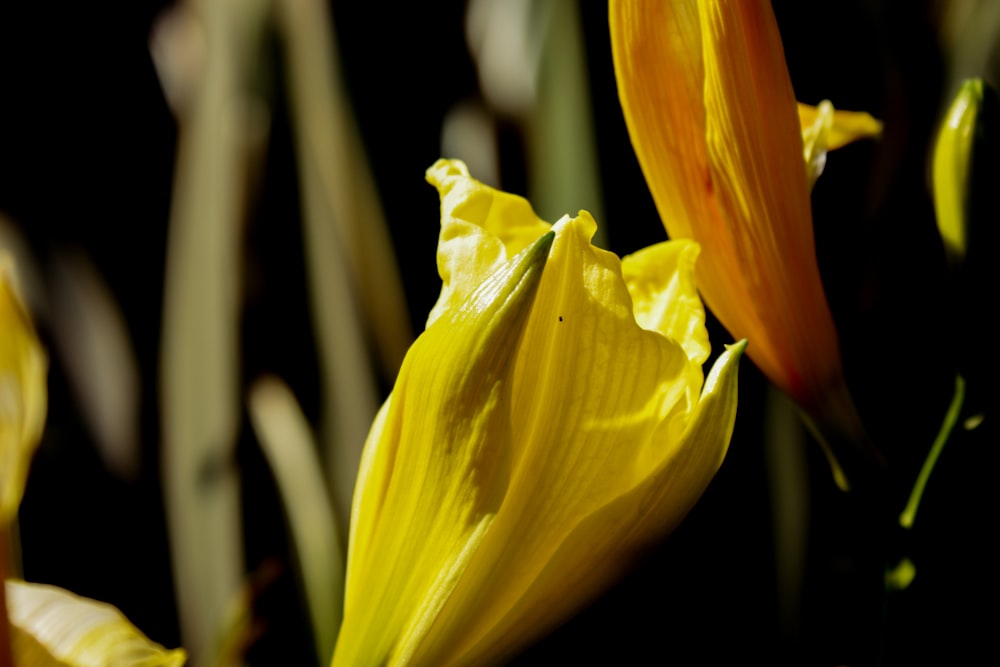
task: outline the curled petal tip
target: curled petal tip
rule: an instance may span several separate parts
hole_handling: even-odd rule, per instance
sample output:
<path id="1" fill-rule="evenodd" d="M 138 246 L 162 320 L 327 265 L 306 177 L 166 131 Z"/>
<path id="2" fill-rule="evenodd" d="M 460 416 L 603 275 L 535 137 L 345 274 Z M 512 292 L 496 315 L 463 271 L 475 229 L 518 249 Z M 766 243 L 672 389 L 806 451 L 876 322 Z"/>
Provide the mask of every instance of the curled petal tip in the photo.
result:
<path id="1" fill-rule="evenodd" d="M 841 148 L 850 143 L 868 138 L 878 138 L 882 132 L 882 123 L 867 113 L 836 110 L 829 100 L 824 100 L 815 107 L 801 103 L 797 106 L 802 130 L 803 150 L 810 187 L 813 186 L 825 167 L 827 152 Z"/>

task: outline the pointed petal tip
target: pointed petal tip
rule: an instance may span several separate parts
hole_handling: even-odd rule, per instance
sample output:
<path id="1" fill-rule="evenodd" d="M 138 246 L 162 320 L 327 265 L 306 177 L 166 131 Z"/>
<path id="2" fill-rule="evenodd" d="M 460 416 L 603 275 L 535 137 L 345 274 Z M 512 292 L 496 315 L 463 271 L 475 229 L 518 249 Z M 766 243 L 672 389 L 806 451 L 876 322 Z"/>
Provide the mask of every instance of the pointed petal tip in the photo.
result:
<path id="1" fill-rule="evenodd" d="M 733 352 L 737 356 L 741 356 L 746 349 L 748 345 L 748 341 L 744 338 L 734 343 L 725 345 L 726 351 L 729 352 Z"/>
<path id="2" fill-rule="evenodd" d="M 731 344 L 725 345 L 725 350 L 714 363 L 706 380 L 702 394 L 704 396 L 714 392 L 720 387 L 732 382 L 735 392 L 735 383 L 738 373 L 739 363 L 748 344 L 747 338 Z M 733 400 L 735 404 L 735 393 Z"/>
<path id="3" fill-rule="evenodd" d="M 555 231 L 550 230 L 544 234 L 534 243 L 529 252 L 534 258 L 542 258 L 542 261 L 546 260 L 556 235 Z"/>
<path id="4" fill-rule="evenodd" d="M 549 231 L 542 235 L 530 246 L 513 258 L 509 265 L 498 271 L 481 285 L 472 296 L 468 304 L 475 310 L 482 313 L 489 313 L 488 318 L 496 324 L 502 321 L 506 322 L 511 313 L 517 312 L 521 314 L 506 323 L 521 322 L 520 317 L 525 314 L 519 306 L 530 307 L 537 289 L 555 237 L 555 231 Z"/>
<path id="5" fill-rule="evenodd" d="M 548 258 L 550 250 L 556 235 L 554 231 L 548 231 L 540 237 L 530 246 L 523 251 L 520 256 L 514 258 L 509 278 L 510 284 L 515 285 L 513 289 L 519 292 L 534 291 Z"/>

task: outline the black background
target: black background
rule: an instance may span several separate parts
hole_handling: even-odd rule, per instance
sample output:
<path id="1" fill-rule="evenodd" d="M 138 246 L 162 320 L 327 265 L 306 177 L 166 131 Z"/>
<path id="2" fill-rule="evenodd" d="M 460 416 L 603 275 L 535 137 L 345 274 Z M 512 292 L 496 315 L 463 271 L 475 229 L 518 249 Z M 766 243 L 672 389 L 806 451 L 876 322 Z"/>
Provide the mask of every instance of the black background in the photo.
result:
<path id="1" fill-rule="evenodd" d="M 0 208 L 19 223 L 43 267 L 53 252 L 81 248 L 94 260 L 126 316 L 143 374 L 143 469 L 138 482 L 120 482 L 104 472 L 76 412 L 57 358 L 50 369 L 50 416 L 20 513 L 25 576 L 115 604 L 152 638 L 171 647 L 179 644 L 158 473 L 156 387 L 165 245 L 177 128 L 159 88 L 148 50 L 150 26 L 165 2 L 5 3 L 0 10 Z M 817 446 L 808 448 L 811 502 L 810 560 L 799 632 L 791 634 L 779 623 L 762 425 L 765 382 L 749 362 L 741 369 L 740 412 L 729 456 L 708 491 L 677 532 L 647 556 L 621 585 L 514 662 L 519 665 L 583 661 L 612 664 L 855 664 L 934 662 L 966 665 L 987 648 L 996 625 L 996 552 L 995 433 L 991 421 L 947 448 L 928 489 L 916 529 L 904 537 L 886 529 L 863 498 L 845 497 L 834 489 Z M 797 97 L 812 104 L 829 97 L 838 107 L 869 111 L 887 122 L 883 140 L 858 144 L 833 154 L 813 194 L 818 257 L 860 411 L 890 463 L 893 506 L 902 506 L 902 489 L 914 476 L 945 411 L 957 365 L 969 376 L 970 408 L 995 412 L 991 342 L 950 305 L 946 275 L 926 183 L 926 155 L 945 94 L 944 59 L 935 32 L 940 18 L 928 3 L 907 1 L 804 3 L 781 0 L 775 6 Z M 419 331 L 440 287 L 434 263 L 439 201 L 422 173 L 438 156 L 441 119 L 454 104 L 479 92 L 464 38 L 462 1 L 428 3 L 332 2 L 347 82 L 392 232 L 415 330 Z M 305 291 L 302 253 L 291 136 L 276 67 L 274 114 L 264 181 L 249 220 L 242 358 L 245 382 L 268 370 L 288 379 L 311 417 L 318 410 L 318 382 Z M 605 2 L 583 2 L 582 7 L 606 214 L 610 248 L 623 255 L 664 237 L 628 140 L 613 84 Z M 272 479 L 245 420 L 238 453 L 244 484 L 248 567 L 289 563 L 285 526 Z M 311 643 L 292 573 L 284 566 L 256 601 L 264 632 L 247 654 L 251 664 L 309 664 Z M 915 560 L 919 574 L 910 589 L 891 598 L 881 650 L 876 631 L 882 614 L 879 544 Z M 502 131 L 504 189 L 523 192 L 525 180 L 516 125 Z M 710 321 L 713 346 L 731 341 L 729 334 Z M 974 304 L 990 313 L 995 300 Z"/>

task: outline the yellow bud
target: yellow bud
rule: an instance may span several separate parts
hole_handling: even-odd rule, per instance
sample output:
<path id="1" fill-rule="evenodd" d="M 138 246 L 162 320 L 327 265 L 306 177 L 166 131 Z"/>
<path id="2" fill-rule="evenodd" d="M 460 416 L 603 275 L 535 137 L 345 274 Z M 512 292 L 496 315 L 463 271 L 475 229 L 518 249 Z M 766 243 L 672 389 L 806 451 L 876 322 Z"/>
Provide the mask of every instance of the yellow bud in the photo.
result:
<path id="1" fill-rule="evenodd" d="M 992 209 L 994 180 L 986 173 L 994 170 L 987 141 L 994 141 L 988 127 L 997 111 L 996 93 L 980 79 L 971 79 L 964 82 L 949 109 L 941 126 L 933 154 L 933 192 L 937 222 L 950 266 L 955 269 L 962 265 L 969 250 L 970 231 L 977 226 L 975 219 L 993 217 L 987 209 Z"/>

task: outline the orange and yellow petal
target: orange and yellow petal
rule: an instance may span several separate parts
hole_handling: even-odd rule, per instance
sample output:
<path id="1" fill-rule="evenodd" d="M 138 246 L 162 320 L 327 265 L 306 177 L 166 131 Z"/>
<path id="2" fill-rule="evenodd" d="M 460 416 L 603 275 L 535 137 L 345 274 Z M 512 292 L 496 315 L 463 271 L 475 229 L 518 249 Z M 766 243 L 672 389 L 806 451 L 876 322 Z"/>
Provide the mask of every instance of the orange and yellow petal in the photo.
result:
<path id="1" fill-rule="evenodd" d="M 620 98 L 634 148 L 670 238 L 692 238 L 702 247 L 696 277 L 707 304 L 736 338 L 750 339 L 749 355 L 772 381 L 805 405 L 816 399 L 842 373 L 837 336 L 821 283 L 815 254 L 808 184 L 798 107 L 793 95 L 777 25 L 768 2 L 613 0 L 610 6 L 612 45 Z"/>

